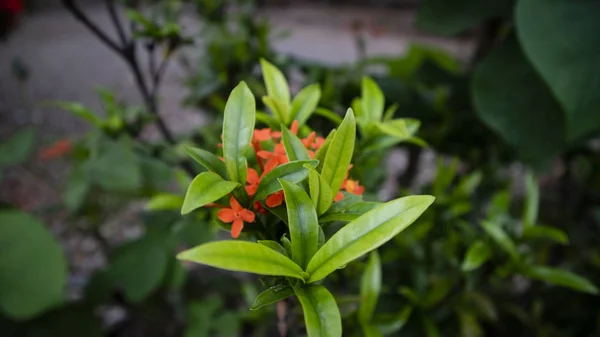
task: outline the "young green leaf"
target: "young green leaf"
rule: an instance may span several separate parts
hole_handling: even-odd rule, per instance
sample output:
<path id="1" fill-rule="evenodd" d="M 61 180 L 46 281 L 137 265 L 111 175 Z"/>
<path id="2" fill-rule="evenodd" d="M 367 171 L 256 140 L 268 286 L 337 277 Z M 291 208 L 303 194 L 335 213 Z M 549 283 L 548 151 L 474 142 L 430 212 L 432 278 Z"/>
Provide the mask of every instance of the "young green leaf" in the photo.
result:
<path id="1" fill-rule="evenodd" d="M 314 284 L 301 287 L 294 287 L 294 291 L 300 302 L 303 309 L 306 328 L 308 337 L 342 337 L 342 327 L 339 309 L 334 298 L 326 288 L 320 285 Z"/>
<path id="2" fill-rule="evenodd" d="M 288 221 L 292 247 L 292 257 L 293 261 L 303 268 L 308 264 L 308 262 L 316 252 L 318 248 L 318 223 L 316 211 L 310 198 L 302 188 L 284 180 L 279 180 L 284 191 L 288 217 Z"/>
<path id="3" fill-rule="evenodd" d="M 174 210 L 181 209 L 184 201 L 184 198 L 179 195 L 168 193 L 162 193 L 154 196 L 146 203 L 145 209 L 150 211 L 167 210 Z"/>
<path id="4" fill-rule="evenodd" d="M 262 178 L 257 189 L 254 200 L 263 200 L 265 197 L 282 189 L 281 185 L 278 181 L 278 179 L 284 180 L 293 183 L 297 183 L 307 178 L 308 174 L 308 170 L 302 166 L 307 164 L 315 166 L 319 163 L 315 160 L 309 160 L 305 161 L 295 161 L 286 163 L 276 167 Z"/>
<path id="5" fill-rule="evenodd" d="M 235 182 L 223 180 L 220 176 L 212 172 L 203 172 L 195 177 L 188 188 L 181 210 L 181 214 L 186 214 L 196 209 L 221 198 L 232 192 L 239 184 Z"/>
<path id="6" fill-rule="evenodd" d="M 223 150 L 226 168 L 228 174 L 229 180 L 238 182 L 244 185 L 246 181 L 247 167 L 245 155 L 248 149 L 254 131 L 256 107 L 254 96 L 247 86 L 245 82 L 242 82 L 234 88 L 229 97 L 225 108 L 223 124 Z"/>
<path id="7" fill-rule="evenodd" d="M 265 246 L 270 248 L 282 254 L 283 255 L 287 256 L 287 254 L 283 246 L 277 242 L 272 240 L 258 240 L 257 243 L 258 243 Z"/>
<path id="8" fill-rule="evenodd" d="M 268 96 L 284 104 L 289 105 L 290 99 L 290 93 L 288 84 L 285 77 L 278 68 L 269 62 L 262 58 L 260 61 L 265 84 L 267 91 Z"/>
<path id="9" fill-rule="evenodd" d="M 363 114 L 367 121 L 373 122 L 377 122 L 381 121 L 383 115 L 384 107 L 384 96 L 381 90 L 374 80 L 369 77 L 364 77 L 362 81 L 361 100 L 362 104 Z"/>
<path id="10" fill-rule="evenodd" d="M 535 225 L 537 221 L 540 193 L 538 185 L 537 180 L 534 173 L 530 170 L 527 170 L 525 177 L 525 182 L 526 192 L 525 205 L 523 215 L 523 224 L 525 228 L 527 228 Z"/>
<path id="11" fill-rule="evenodd" d="M 282 123 L 286 124 L 289 112 L 288 113 L 289 106 L 280 101 L 268 96 L 263 96 L 262 101 L 269 109 L 273 114 L 278 123 Z"/>
<path id="12" fill-rule="evenodd" d="M 569 239 L 565 232 L 557 228 L 545 226 L 537 225 L 539 226 L 531 226 L 523 228 L 522 237 L 525 239 L 535 238 L 552 240 L 562 244 L 569 244 Z"/>
<path id="13" fill-rule="evenodd" d="M 229 241 L 219 241 L 207 243 L 185 251 L 178 254 L 177 259 L 194 262 L 232 271 L 246 272 L 263 275 L 284 276 L 295 277 L 293 278 L 304 279 L 305 274 L 299 266 L 287 257 L 261 244 L 249 242 L 228 240 Z"/>
<path id="14" fill-rule="evenodd" d="M 346 208 L 340 209 L 336 209 L 328 211 L 319 218 L 319 222 L 323 224 L 324 223 L 332 222 L 336 221 L 349 222 L 354 220 L 365 213 L 381 205 L 381 203 L 377 202 L 363 202 L 361 201 Z"/>
<path id="15" fill-rule="evenodd" d="M 335 134 L 325 157 L 321 175 L 331 188 L 333 195 L 337 194 L 346 176 L 352 158 L 356 136 L 356 127 L 354 115 L 351 109 L 348 109 L 347 114 Z"/>
<path id="16" fill-rule="evenodd" d="M 292 102 L 290 113 L 291 120 L 297 120 L 300 126 L 304 125 L 307 120 L 317 107 L 321 96 L 320 84 L 314 84 L 306 87 L 301 90 L 294 98 Z"/>
<path id="17" fill-rule="evenodd" d="M 289 129 L 282 125 L 281 127 L 282 133 L 282 139 L 285 150 L 289 161 L 310 160 L 309 154 L 306 148 L 300 139 L 292 133 Z"/>
<path id="18" fill-rule="evenodd" d="M 384 122 L 378 122 L 376 125 L 379 130 L 385 134 L 386 134 L 400 140 L 404 140 L 410 138 L 412 135 L 407 128 L 406 123 L 404 119 L 397 119 L 395 120 L 391 120 Z"/>
<path id="19" fill-rule="evenodd" d="M 390 106 L 386 109 L 384 113 L 383 120 L 384 122 L 387 121 L 391 120 L 394 116 L 395 113 L 398 108 L 399 107 L 397 103 L 394 103 L 394 104 Z"/>
<path id="20" fill-rule="evenodd" d="M 275 303 L 294 295 L 294 291 L 292 287 L 288 285 L 276 285 L 267 289 L 261 293 L 256 297 L 255 301 L 250 310 L 256 310 L 262 307 L 270 304 Z"/>
<path id="21" fill-rule="evenodd" d="M 328 109 L 324 108 L 316 108 L 314 112 L 317 115 L 325 118 L 337 125 L 341 124 L 342 120 L 342 118 L 334 112 Z"/>
<path id="22" fill-rule="evenodd" d="M 519 255 L 515 244 L 502 228 L 498 224 L 487 221 L 482 221 L 481 225 L 487 234 L 502 248 L 510 255 L 513 260 L 519 260 Z"/>
<path id="23" fill-rule="evenodd" d="M 368 252 L 381 246 L 415 221 L 434 201 L 435 197 L 422 195 L 405 197 L 388 202 L 364 214 L 341 229 L 319 249 L 308 265 L 306 270 L 310 276 L 308 282 L 315 282 L 323 278 L 340 267 Z"/>
<path id="24" fill-rule="evenodd" d="M 317 150 L 315 154 L 314 159 L 319 161 L 318 166 L 317 164 L 316 170 L 321 174 L 324 162 L 324 161 L 330 145 L 335 135 L 336 131 L 337 130 L 332 130 L 326 138 L 324 142 L 318 150 Z"/>
<path id="25" fill-rule="evenodd" d="M 362 325 L 367 325 L 371 322 L 381 290 L 382 279 L 381 272 L 381 264 L 379 256 L 375 249 L 370 255 L 367 265 L 361 279 L 360 291 L 361 297 L 361 302 L 358 313 L 359 320 Z"/>
<path id="26" fill-rule="evenodd" d="M 379 330 L 376 326 L 367 324 L 366 324 L 362 326 L 362 329 L 364 337 L 382 337 L 384 336 Z"/>
<path id="27" fill-rule="evenodd" d="M 208 170 L 217 174 L 223 178 L 223 179 L 228 180 L 227 171 L 225 163 L 222 161 L 215 155 L 207 151 L 189 146 L 184 147 L 184 149 L 189 156 Z"/>
<path id="28" fill-rule="evenodd" d="M 523 270 L 523 274 L 528 277 L 550 283 L 555 285 L 567 287 L 575 290 L 592 294 L 598 294 L 598 288 L 587 279 L 566 270 L 543 266 L 528 266 Z"/>
<path id="29" fill-rule="evenodd" d="M 462 264 L 462 270 L 466 272 L 474 270 L 478 268 L 488 260 L 492 255 L 492 251 L 488 245 L 483 241 L 476 241 L 471 245 L 467 251 L 465 258 Z"/>
<path id="30" fill-rule="evenodd" d="M 104 121 L 99 117 L 92 111 L 88 108 L 79 103 L 71 102 L 55 102 L 54 104 L 58 107 L 74 115 L 87 121 L 93 125 L 97 127 L 102 127 Z"/>
<path id="31" fill-rule="evenodd" d="M 373 318 L 372 324 L 377 327 L 380 332 L 386 335 L 390 335 L 395 333 L 401 330 L 408 321 L 411 315 L 413 310 L 412 306 L 406 306 L 398 313 L 390 314 L 378 315 Z"/>
<path id="32" fill-rule="evenodd" d="M 331 205 L 333 201 L 333 194 L 329 185 L 315 169 L 311 167 L 307 167 L 309 170 L 309 186 L 310 194 L 313 204 L 316 209 L 319 216 L 327 211 Z"/>

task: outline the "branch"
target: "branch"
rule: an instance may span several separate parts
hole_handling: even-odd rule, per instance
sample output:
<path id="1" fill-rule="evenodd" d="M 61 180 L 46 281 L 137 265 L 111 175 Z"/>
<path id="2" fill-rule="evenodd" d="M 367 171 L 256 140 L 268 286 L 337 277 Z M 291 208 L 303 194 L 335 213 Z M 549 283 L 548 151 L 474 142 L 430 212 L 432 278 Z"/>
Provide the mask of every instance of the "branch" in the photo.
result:
<path id="1" fill-rule="evenodd" d="M 114 41 L 94 23 L 90 20 L 80 8 L 75 4 L 74 0 L 62 0 L 63 5 L 74 15 L 76 19 L 82 23 L 104 43 L 111 49 L 117 53 L 121 55 L 123 51 L 121 47 Z"/>
<path id="2" fill-rule="evenodd" d="M 114 2 L 114 0 L 105 0 L 105 3 L 108 9 L 109 14 L 114 24 L 122 45 L 125 46 L 127 43 L 127 38 L 125 32 L 125 31 L 117 13 L 116 8 Z"/>

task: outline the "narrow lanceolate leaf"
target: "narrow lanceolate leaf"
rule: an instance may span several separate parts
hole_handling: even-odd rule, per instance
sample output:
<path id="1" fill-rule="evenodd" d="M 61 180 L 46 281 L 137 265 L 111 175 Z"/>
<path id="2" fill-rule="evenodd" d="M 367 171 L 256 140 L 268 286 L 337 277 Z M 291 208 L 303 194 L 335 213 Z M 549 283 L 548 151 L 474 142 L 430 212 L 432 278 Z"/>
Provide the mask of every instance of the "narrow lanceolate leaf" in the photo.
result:
<path id="1" fill-rule="evenodd" d="M 185 251 L 178 254 L 177 259 L 194 262 L 232 271 L 246 272 L 263 275 L 286 276 L 303 279 L 305 274 L 299 266 L 287 257 L 277 252 L 272 249 L 257 243 L 230 240 L 228 241 L 219 241 L 207 243 Z"/>
<path id="2" fill-rule="evenodd" d="M 382 337 L 384 336 L 375 325 L 363 325 L 362 328 L 364 337 Z"/>
<path id="3" fill-rule="evenodd" d="M 500 226 L 499 224 L 494 223 L 487 221 L 483 221 L 481 225 L 488 235 L 502 248 L 515 260 L 519 260 L 519 255 L 515 244 L 512 240 Z"/>
<path id="4" fill-rule="evenodd" d="M 310 160 L 309 154 L 306 148 L 300 139 L 284 126 L 282 125 L 281 129 L 282 131 L 282 138 L 285 150 L 289 161 Z"/>
<path id="5" fill-rule="evenodd" d="M 319 222 L 323 224 L 324 223 L 332 222 L 336 221 L 349 222 L 354 220 L 365 213 L 381 205 L 381 203 L 377 202 L 361 202 L 351 205 L 346 208 L 341 209 L 335 208 L 337 209 L 332 209 L 324 214 L 319 218 Z"/>
<path id="6" fill-rule="evenodd" d="M 225 163 L 221 161 L 219 157 L 207 151 L 197 148 L 186 146 L 184 149 L 189 156 L 208 170 L 217 174 L 223 178 L 223 179 L 228 180 L 227 171 Z"/>
<path id="7" fill-rule="evenodd" d="M 562 244 L 569 244 L 569 239 L 565 232 L 557 228 L 545 226 L 532 226 L 523 228 L 522 237 L 525 239 L 541 239 L 552 240 Z"/>
<path id="8" fill-rule="evenodd" d="M 370 254 L 370 257 L 364 272 L 362 276 L 360 288 L 361 290 L 361 303 L 359 308 L 358 315 L 361 324 L 366 325 L 370 323 L 374 313 L 381 290 L 382 279 L 381 278 L 381 264 L 379 256 L 376 250 Z"/>
<path id="9" fill-rule="evenodd" d="M 384 96 L 378 85 L 376 84 L 374 80 L 368 77 L 364 77 L 362 81 L 362 86 L 361 99 L 362 105 L 363 115 L 367 121 L 373 122 L 377 122 L 381 121 L 383 115 L 384 107 Z"/>
<path id="10" fill-rule="evenodd" d="M 524 275 L 531 278 L 547 282 L 555 285 L 567 287 L 579 291 L 594 294 L 598 294 L 598 288 L 588 280 L 578 275 L 562 269 L 543 266 L 528 266 L 523 272 Z"/>
<path id="11" fill-rule="evenodd" d="M 281 244 L 276 241 L 272 240 L 258 240 L 257 242 L 260 244 L 270 248 L 282 254 L 287 256 L 287 254 L 284 248 Z"/>
<path id="12" fill-rule="evenodd" d="M 281 185 L 278 181 L 278 179 L 284 180 L 293 183 L 297 183 L 302 181 L 308 177 L 308 170 L 303 165 L 308 164 L 312 166 L 316 166 L 318 162 L 315 160 L 308 160 L 306 161 L 293 161 L 276 167 L 262 178 L 257 189 L 254 200 L 261 200 L 265 198 L 269 195 L 282 189 Z"/>
<path id="13" fill-rule="evenodd" d="M 289 111 L 288 113 L 289 106 L 280 101 L 268 96 L 262 96 L 262 100 L 265 106 L 267 106 L 274 116 L 278 123 L 286 123 L 288 117 Z"/>
<path id="14" fill-rule="evenodd" d="M 242 82 L 234 88 L 229 97 L 225 108 L 223 126 L 223 150 L 226 168 L 229 180 L 238 182 L 242 184 L 246 183 L 247 166 L 245 156 L 249 146 L 253 133 L 255 123 L 256 105 L 254 97 L 252 93 L 244 82 Z"/>
<path id="15" fill-rule="evenodd" d="M 435 197 L 422 195 L 424 196 L 408 196 L 388 202 L 364 214 L 341 229 L 326 242 L 317 252 L 308 265 L 306 270 L 310 276 L 308 282 L 315 282 L 322 279 L 337 269 L 368 252 L 381 246 L 415 221 L 434 201 Z"/>
<path id="16" fill-rule="evenodd" d="M 478 268 L 489 259 L 492 255 L 492 251 L 488 245 L 488 244 L 483 241 L 477 241 L 471 245 L 467 251 L 465 258 L 462 264 L 462 271 L 470 271 L 474 270 Z"/>
<path id="17" fill-rule="evenodd" d="M 306 328 L 308 337 L 341 337 L 342 333 L 341 316 L 336 301 L 329 291 L 324 286 L 313 284 L 302 287 L 295 287 L 294 291 L 300 302 L 303 309 Z"/>
<path id="18" fill-rule="evenodd" d="M 534 173 L 529 169 L 526 173 L 525 178 L 526 194 L 524 211 L 523 216 L 523 225 L 527 228 L 535 225 L 537 221 L 538 212 L 539 206 L 539 189 L 537 180 Z"/>
<path id="19" fill-rule="evenodd" d="M 388 135 L 400 140 L 404 140 L 409 138 L 413 135 L 407 127 L 406 121 L 403 119 L 394 119 L 396 120 L 385 121 L 387 122 L 377 123 L 376 125 L 380 131 Z"/>
<path id="20" fill-rule="evenodd" d="M 225 196 L 234 190 L 239 185 L 238 183 L 224 180 L 217 174 L 210 172 L 203 172 L 194 178 L 188 188 L 181 210 L 181 214 L 186 214 L 209 203 L 211 203 Z"/>
<path id="21" fill-rule="evenodd" d="M 290 93 L 289 89 L 288 84 L 285 77 L 278 68 L 269 62 L 263 59 L 260 60 L 260 61 L 265 84 L 268 96 L 276 100 L 289 105 L 290 99 Z"/>
<path id="22" fill-rule="evenodd" d="M 316 169 L 321 174 L 324 162 L 324 161 L 330 145 L 335 135 L 336 131 L 337 130 L 332 130 L 326 138 L 324 142 L 321 147 L 317 150 L 315 154 L 314 159 L 319 161 L 319 163 Z"/>
<path id="23" fill-rule="evenodd" d="M 310 116 L 316 109 L 320 99 L 321 95 L 320 84 L 314 84 L 306 87 L 301 90 L 293 99 L 290 112 L 290 116 L 291 120 L 297 120 L 300 126 L 304 125 Z"/>
<path id="24" fill-rule="evenodd" d="M 313 204 L 317 211 L 317 215 L 321 215 L 327 211 L 331 205 L 333 201 L 333 194 L 330 187 L 326 181 L 322 177 L 314 168 L 310 167 L 309 170 L 309 186 L 310 194 Z"/>
<path id="25" fill-rule="evenodd" d="M 334 196 L 339 191 L 348 170 L 353 154 L 356 135 L 356 127 L 354 115 L 351 109 L 348 109 L 346 116 L 335 134 L 330 144 L 324 159 L 321 175 L 330 186 Z"/>
<path id="26" fill-rule="evenodd" d="M 316 211 L 310 198 L 302 188 L 292 183 L 287 182 L 284 180 L 280 180 L 284 192 L 288 216 L 288 221 L 291 239 L 292 249 L 292 257 L 293 261 L 303 268 L 308 264 L 308 262 L 316 252 L 318 248 L 318 223 Z"/>
<path id="27" fill-rule="evenodd" d="M 262 307 L 279 301 L 287 298 L 295 294 L 292 287 L 288 285 L 276 285 L 267 289 L 258 295 L 253 305 L 249 310 L 256 310 Z"/>

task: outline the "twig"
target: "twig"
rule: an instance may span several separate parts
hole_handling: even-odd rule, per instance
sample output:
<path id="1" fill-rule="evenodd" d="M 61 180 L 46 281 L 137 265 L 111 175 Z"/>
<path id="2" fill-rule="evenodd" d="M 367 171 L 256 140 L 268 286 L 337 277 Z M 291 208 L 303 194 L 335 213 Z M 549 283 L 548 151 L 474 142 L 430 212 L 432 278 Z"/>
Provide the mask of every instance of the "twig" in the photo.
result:
<path id="1" fill-rule="evenodd" d="M 76 6 L 74 0 L 62 0 L 63 5 L 82 23 L 100 39 L 110 48 L 118 54 L 122 54 L 122 48 L 115 42 L 107 36 L 105 32 L 104 32 L 86 16 L 81 9 Z"/>
<path id="2" fill-rule="evenodd" d="M 114 2 L 114 0 L 105 0 L 105 3 L 108 9 L 110 17 L 114 24 L 122 45 L 124 46 L 127 44 L 127 40 L 128 40 L 126 36 L 125 31 L 117 13 L 116 8 Z"/>

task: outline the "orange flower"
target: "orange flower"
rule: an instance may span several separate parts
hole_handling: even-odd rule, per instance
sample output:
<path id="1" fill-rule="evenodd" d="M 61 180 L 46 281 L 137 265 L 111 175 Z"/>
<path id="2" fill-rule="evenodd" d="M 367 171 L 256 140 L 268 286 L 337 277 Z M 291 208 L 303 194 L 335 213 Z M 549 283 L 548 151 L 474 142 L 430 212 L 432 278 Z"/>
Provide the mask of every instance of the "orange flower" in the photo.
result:
<path id="1" fill-rule="evenodd" d="M 318 150 L 323 144 L 325 142 L 325 138 L 319 136 L 318 138 L 317 136 L 312 146 L 312 147 L 314 150 Z"/>
<path id="2" fill-rule="evenodd" d="M 334 199 L 335 202 L 337 202 L 343 199 L 344 198 L 344 194 L 340 191 L 336 194 L 336 197 Z"/>
<path id="3" fill-rule="evenodd" d="M 63 139 L 58 141 L 52 145 L 43 149 L 39 156 L 42 159 L 47 160 L 63 156 L 71 150 L 72 146 L 71 142 L 67 139 Z"/>
<path id="4" fill-rule="evenodd" d="M 291 125 L 290 127 L 290 131 L 295 135 L 297 135 L 299 127 L 299 124 L 297 120 L 294 120 Z"/>
<path id="5" fill-rule="evenodd" d="M 247 179 L 247 186 L 245 186 L 246 192 L 247 192 L 249 196 L 253 196 L 255 194 L 259 184 L 260 180 L 257 171 L 251 168 L 248 168 Z"/>
<path id="6" fill-rule="evenodd" d="M 256 212 L 263 214 L 267 214 L 267 210 L 263 208 L 263 207 L 259 201 L 256 201 L 254 204 L 254 208 Z"/>
<path id="7" fill-rule="evenodd" d="M 283 203 L 284 199 L 284 192 L 282 191 L 278 191 L 268 196 L 266 200 L 266 205 L 271 208 L 279 206 Z"/>
<path id="8" fill-rule="evenodd" d="M 278 143 L 274 148 L 273 152 L 265 151 L 261 151 L 257 152 L 257 156 L 263 159 L 267 159 L 268 160 L 264 168 L 264 174 L 270 171 L 277 166 L 288 162 L 288 158 L 284 147 L 282 143 Z"/>
<path id="9" fill-rule="evenodd" d="M 231 208 L 226 208 L 219 210 L 218 214 L 218 218 L 225 223 L 232 223 L 231 234 L 233 238 L 237 238 L 240 234 L 243 228 L 245 222 L 250 223 L 254 222 L 255 218 L 255 214 L 251 211 L 242 207 L 233 196 L 232 198 L 231 196 L 230 203 Z"/>
<path id="10" fill-rule="evenodd" d="M 359 183 L 360 182 L 349 179 L 348 178 L 345 182 L 344 186 L 346 190 L 347 191 L 354 194 L 358 195 L 362 195 L 364 192 L 364 186 L 359 185 Z"/>
<path id="11" fill-rule="evenodd" d="M 303 139 L 302 138 L 302 142 L 306 149 L 307 149 L 311 148 L 316 137 L 316 132 L 313 131 L 309 136 Z"/>

